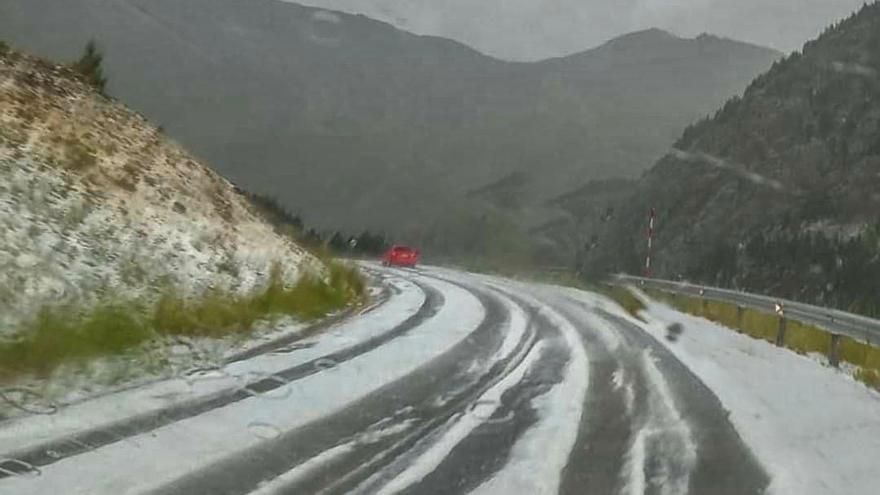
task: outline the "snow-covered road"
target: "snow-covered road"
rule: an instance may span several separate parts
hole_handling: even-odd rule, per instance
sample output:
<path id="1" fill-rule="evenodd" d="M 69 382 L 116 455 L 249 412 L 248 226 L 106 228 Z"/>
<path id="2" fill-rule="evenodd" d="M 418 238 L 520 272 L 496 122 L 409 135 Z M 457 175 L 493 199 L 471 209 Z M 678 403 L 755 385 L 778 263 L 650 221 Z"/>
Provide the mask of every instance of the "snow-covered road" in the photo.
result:
<path id="1" fill-rule="evenodd" d="M 539 494 L 543 493 L 700 494 L 870 494 L 880 465 L 880 397 L 843 375 L 798 356 L 652 304 L 643 321 L 634 319 L 605 298 L 583 291 L 434 268 L 399 270 L 367 265 L 390 291 L 388 300 L 371 310 L 330 326 L 325 332 L 212 369 L 75 404 L 50 414 L 25 416 L 0 424 L 0 493 L 25 494 L 185 494 L 436 493 Z M 685 332 L 674 344 L 665 338 L 667 324 L 681 323 Z"/>

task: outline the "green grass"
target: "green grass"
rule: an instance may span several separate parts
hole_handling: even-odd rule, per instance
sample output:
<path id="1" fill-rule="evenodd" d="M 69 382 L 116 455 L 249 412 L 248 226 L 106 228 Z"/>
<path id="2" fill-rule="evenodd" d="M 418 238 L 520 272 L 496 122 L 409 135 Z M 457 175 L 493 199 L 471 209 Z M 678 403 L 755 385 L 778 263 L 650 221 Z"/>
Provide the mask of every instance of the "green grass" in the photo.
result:
<path id="1" fill-rule="evenodd" d="M 856 378 L 877 389 L 880 389 L 880 348 L 856 341 L 842 336 L 839 349 L 841 361 L 849 363 L 858 367 L 856 374 Z"/>
<path id="2" fill-rule="evenodd" d="M 737 330 L 740 324 L 738 316 L 738 311 L 735 305 L 723 303 L 716 301 L 706 300 L 703 313 L 705 318 L 712 320 L 723 325 Z"/>
<path id="3" fill-rule="evenodd" d="M 43 377 L 64 362 L 74 362 L 100 355 L 116 354 L 138 346 L 154 336 L 142 317 L 143 309 L 131 304 L 121 303 L 108 303 L 96 307 L 86 314 L 78 314 L 74 308 L 69 307 L 47 308 L 40 311 L 36 318 L 24 326 L 14 341 L 0 342 L 0 380 L 5 376 L 30 372 Z"/>
<path id="4" fill-rule="evenodd" d="M 742 325 L 740 329 L 742 332 L 754 338 L 764 340 L 768 342 L 775 343 L 779 327 L 779 318 L 775 315 L 766 313 L 750 308 L 745 308 L 743 311 Z"/>
<path id="5" fill-rule="evenodd" d="M 220 337 L 249 333 L 257 321 L 285 316 L 294 316 L 302 320 L 310 320 L 322 317 L 363 298 L 366 285 L 357 268 L 337 262 L 328 262 L 329 276 L 327 281 L 311 274 L 304 274 L 295 285 L 288 287 L 284 285 L 279 267 L 273 267 L 268 284 L 264 289 L 254 294 L 242 296 L 216 291 L 210 292 L 198 299 L 185 299 L 171 291 L 159 299 L 151 315 L 151 326 L 161 334 L 209 337 Z"/>
<path id="6" fill-rule="evenodd" d="M 855 378 L 860 381 L 866 384 L 875 389 L 880 390 L 880 370 L 872 369 L 859 368 L 855 374 Z"/>
<path id="7" fill-rule="evenodd" d="M 13 340 L 0 341 L 0 382 L 25 374 L 46 376 L 63 364 L 79 362 L 134 351 L 148 341 L 165 336 L 181 336 L 219 338 L 248 336 L 260 321 L 272 321 L 280 317 L 293 316 L 301 320 L 312 320 L 364 300 L 366 284 L 357 268 L 336 262 L 328 262 L 329 274 L 326 280 L 311 274 L 303 275 L 296 284 L 288 287 L 283 283 L 280 269 L 275 266 L 265 287 L 246 296 L 219 291 L 211 291 L 200 296 L 185 298 L 170 289 L 148 308 L 131 302 L 107 302 L 85 311 L 70 306 L 45 308 L 31 321 L 21 327 Z"/>
<path id="8" fill-rule="evenodd" d="M 830 352 L 831 348 L 831 334 L 814 326 L 789 319 L 786 321 L 785 342 L 785 346 L 801 354 L 820 353 L 827 356 Z"/>

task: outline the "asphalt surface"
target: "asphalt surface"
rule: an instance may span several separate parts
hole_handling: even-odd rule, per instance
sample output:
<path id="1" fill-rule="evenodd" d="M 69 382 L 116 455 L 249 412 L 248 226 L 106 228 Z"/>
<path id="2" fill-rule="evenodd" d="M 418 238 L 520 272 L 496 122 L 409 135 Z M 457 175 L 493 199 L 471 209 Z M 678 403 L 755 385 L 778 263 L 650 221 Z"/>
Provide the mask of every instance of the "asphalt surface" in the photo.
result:
<path id="1" fill-rule="evenodd" d="M 497 478 L 523 479 L 517 493 L 608 494 L 761 494 L 768 485 L 770 477 L 742 441 L 715 395 L 665 348 L 635 324 L 573 295 L 569 289 L 524 284 L 437 269 L 398 270 L 369 266 L 377 274 L 409 280 L 425 293 L 424 303 L 411 317 L 382 333 L 325 356 L 334 366 L 322 367 L 311 361 L 254 381 L 247 387 L 169 406 L 161 410 L 46 442 L 22 452 L 0 453 L 13 460 L 0 463 L 0 493 L 65 493 L 62 474 L 52 474 L 56 463 L 75 472 L 77 463 L 113 444 L 126 448 L 126 467 L 137 477 L 139 463 L 150 463 L 149 455 L 138 450 L 138 441 L 184 419 L 195 423 L 209 411 L 233 407 L 257 393 L 346 368 L 353 359 L 394 359 L 380 352 L 397 339 L 419 337 L 407 335 L 429 322 L 443 327 L 441 308 L 449 309 L 448 286 L 468 292 L 483 309 L 481 320 L 465 337 L 404 375 L 376 383 L 372 391 L 306 423 L 206 460 L 194 459 L 186 474 L 143 490 L 133 477 L 131 485 L 114 485 L 114 493 L 211 494 L 277 493 L 282 494 L 404 493 L 417 494 L 501 493 L 491 482 Z M 566 407 L 579 411 L 566 461 L 549 477 L 542 468 L 542 432 L 559 429 L 544 398 L 571 380 L 587 380 L 584 396 L 565 397 Z M 588 376 L 573 376 L 568 372 L 583 353 L 587 356 Z M 78 479 L 83 493 L 111 493 L 98 479 L 92 491 Z M 296 353 L 296 341 L 284 342 L 286 352 Z M 495 389 L 501 391 L 496 401 L 482 399 Z M 277 352 L 279 348 L 265 345 L 259 352 Z M 577 334 L 574 343 L 567 336 L 572 327 Z M 385 289 L 387 298 L 397 297 L 395 290 Z M 36 471 L 30 484 L 21 477 Z M 512 346 L 505 338 L 518 335 Z"/>

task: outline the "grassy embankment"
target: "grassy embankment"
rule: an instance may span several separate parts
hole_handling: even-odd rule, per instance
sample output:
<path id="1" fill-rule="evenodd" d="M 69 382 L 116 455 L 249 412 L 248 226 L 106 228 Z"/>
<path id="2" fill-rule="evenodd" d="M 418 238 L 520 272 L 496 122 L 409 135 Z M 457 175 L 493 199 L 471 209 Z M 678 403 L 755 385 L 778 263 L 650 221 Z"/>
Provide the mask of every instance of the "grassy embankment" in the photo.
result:
<path id="1" fill-rule="evenodd" d="M 258 322 L 270 322 L 280 317 L 291 316 L 301 320 L 313 320 L 362 301 L 365 296 L 365 283 L 357 268 L 337 262 L 329 262 L 329 275 L 325 278 L 306 274 L 294 285 L 286 287 L 277 268 L 273 269 L 267 285 L 251 294 L 243 295 L 214 291 L 195 297 L 183 297 L 171 290 L 167 291 L 154 303 L 146 305 L 130 301 L 107 301 L 85 310 L 69 306 L 46 307 L 33 320 L 23 325 L 11 339 L 0 341 L 0 383 L 24 375 L 46 376 L 63 364 L 122 354 L 136 350 L 148 342 L 165 337 L 241 338 L 252 334 Z"/>

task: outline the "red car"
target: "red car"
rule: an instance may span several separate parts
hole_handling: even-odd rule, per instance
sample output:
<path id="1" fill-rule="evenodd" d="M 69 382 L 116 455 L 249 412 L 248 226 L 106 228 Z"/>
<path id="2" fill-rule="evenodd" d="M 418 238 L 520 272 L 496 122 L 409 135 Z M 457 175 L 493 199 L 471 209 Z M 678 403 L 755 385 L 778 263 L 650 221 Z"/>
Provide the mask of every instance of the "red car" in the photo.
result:
<path id="1" fill-rule="evenodd" d="M 396 245 L 390 248 L 383 256 L 382 261 L 384 266 L 396 266 L 415 267 L 419 260 L 420 254 L 418 250 L 409 247 Z"/>

